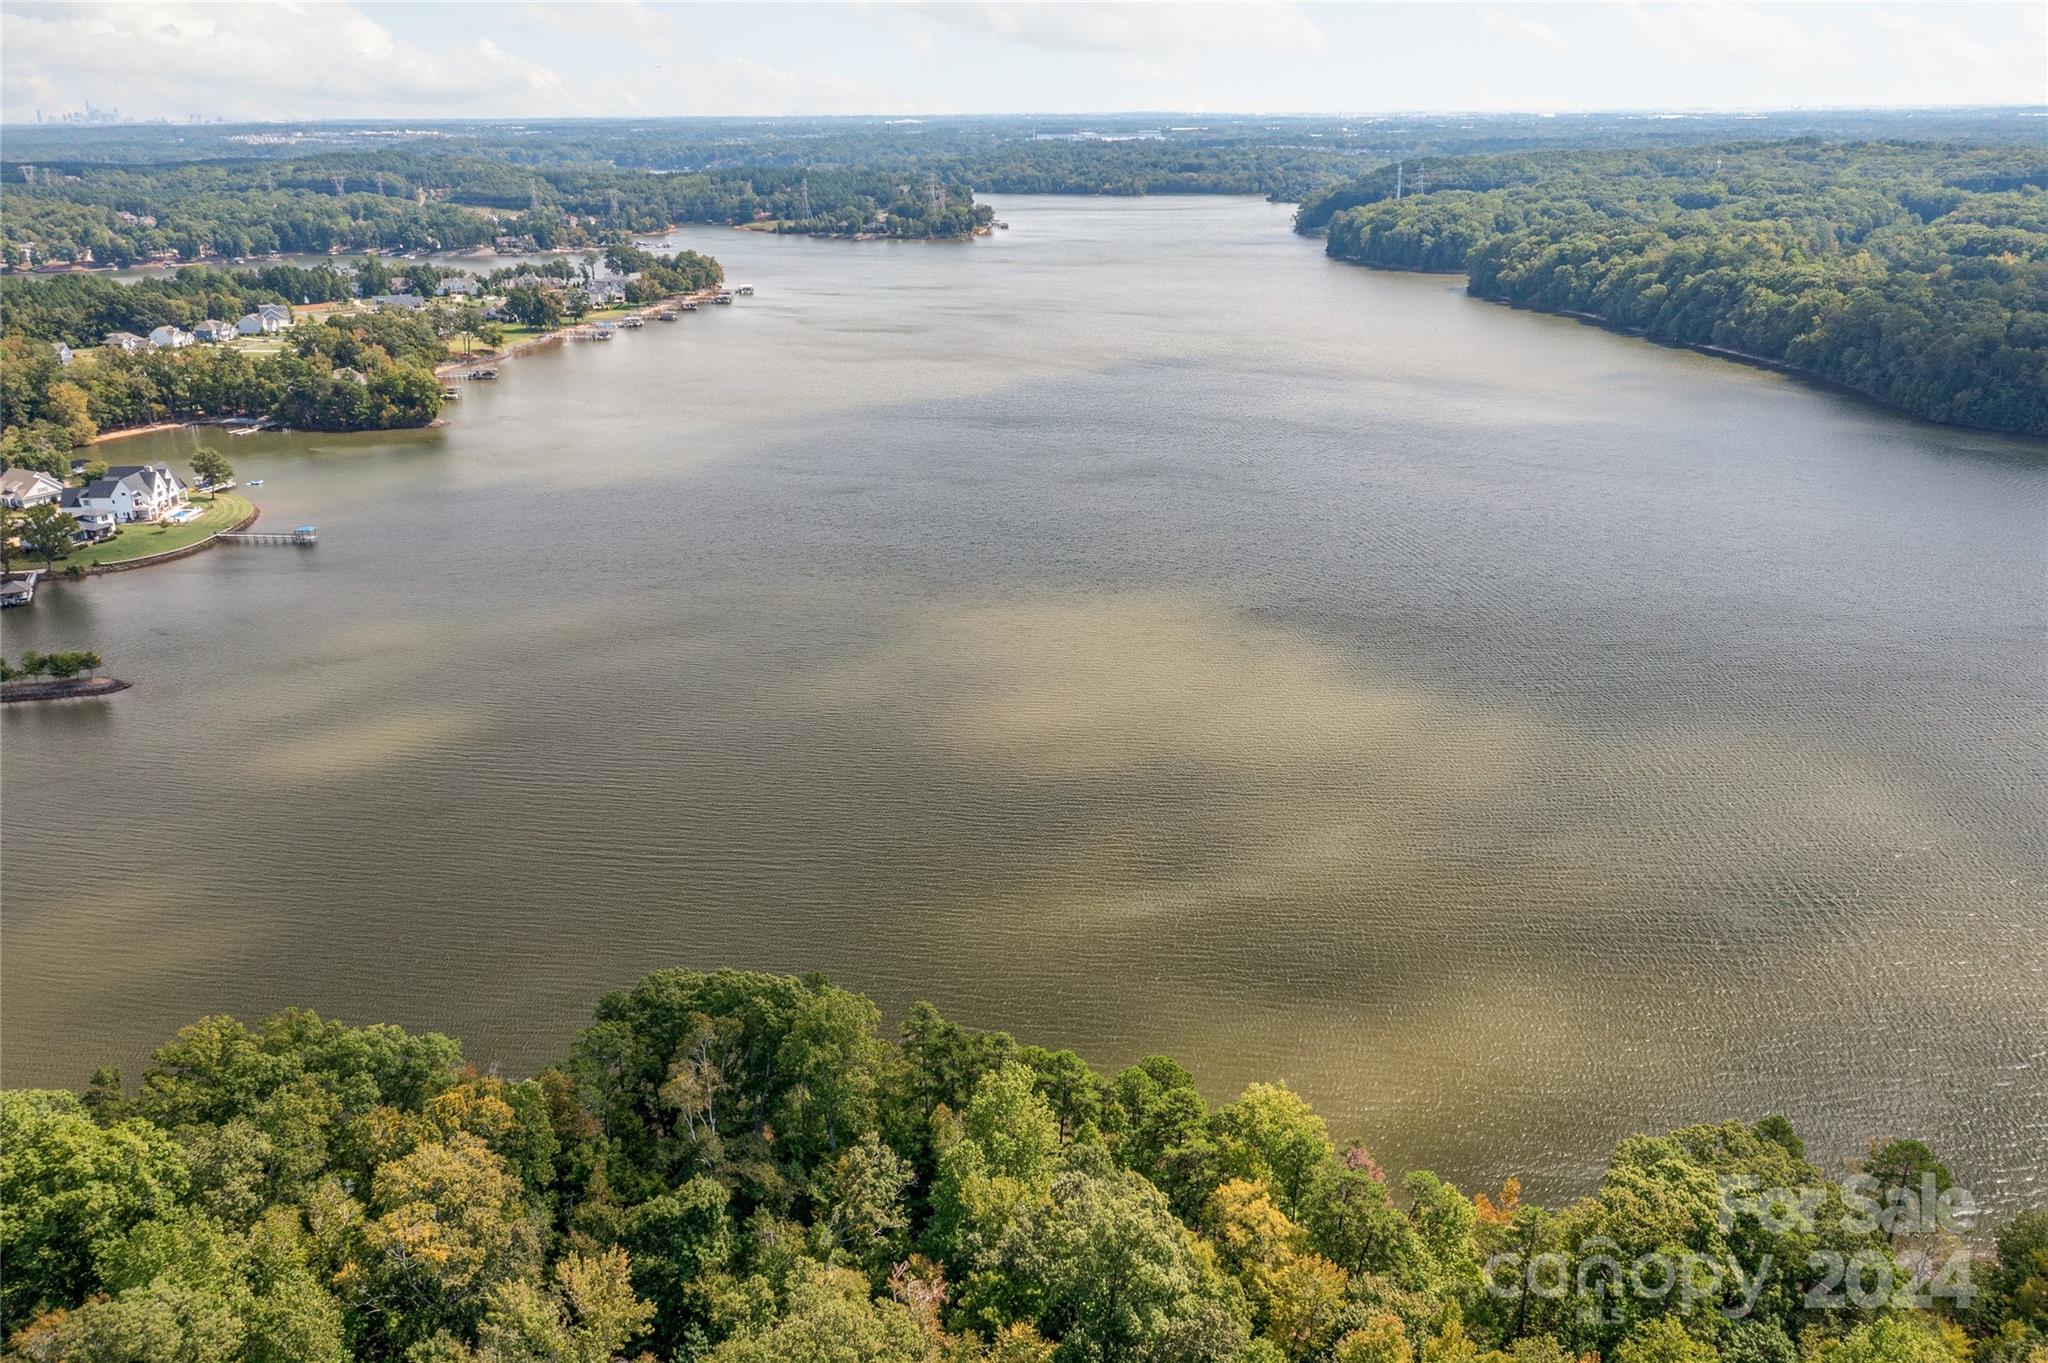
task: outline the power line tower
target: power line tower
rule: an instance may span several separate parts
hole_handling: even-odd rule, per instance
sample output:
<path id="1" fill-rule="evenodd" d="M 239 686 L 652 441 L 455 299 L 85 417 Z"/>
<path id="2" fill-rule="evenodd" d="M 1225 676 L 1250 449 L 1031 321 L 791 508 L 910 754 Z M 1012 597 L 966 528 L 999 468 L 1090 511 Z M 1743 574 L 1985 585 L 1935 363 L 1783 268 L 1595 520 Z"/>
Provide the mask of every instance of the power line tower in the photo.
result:
<path id="1" fill-rule="evenodd" d="M 529 208 L 531 212 L 537 213 L 540 208 L 540 197 L 537 177 L 529 177 Z"/>
<path id="2" fill-rule="evenodd" d="M 609 199 L 610 217 L 615 221 L 619 216 L 619 192 L 613 188 L 609 193 Z"/>
<path id="3" fill-rule="evenodd" d="M 800 184 L 798 215 L 800 221 L 808 221 L 812 216 L 812 211 L 808 188 L 808 180 L 806 176 Z"/>
<path id="4" fill-rule="evenodd" d="M 331 182 L 334 186 L 337 197 L 345 195 L 346 189 L 347 175 L 337 174 L 330 177 Z"/>
<path id="5" fill-rule="evenodd" d="M 928 177 L 928 195 L 931 206 L 935 209 L 942 209 L 944 205 L 944 193 L 936 172 L 931 172 Z"/>
<path id="6" fill-rule="evenodd" d="M 383 171 L 376 171 L 373 176 L 373 180 L 378 196 L 382 197 L 385 193 L 385 177 Z"/>
<path id="7" fill-rule="evenodd" d="M 1395 198 L 1397 202 L 1401 199 L 1403 191 L 1403 175 L 1405 167 L 1405 162 L 1397 162 L 1397 174 Z"/>
<path id="8" fill-rule="evenodd" d="M 1427 194 L 1427 178 L 1424 163 L 1418 163 L 1418 185 L 1416 193 L 1421 194 Z"/>

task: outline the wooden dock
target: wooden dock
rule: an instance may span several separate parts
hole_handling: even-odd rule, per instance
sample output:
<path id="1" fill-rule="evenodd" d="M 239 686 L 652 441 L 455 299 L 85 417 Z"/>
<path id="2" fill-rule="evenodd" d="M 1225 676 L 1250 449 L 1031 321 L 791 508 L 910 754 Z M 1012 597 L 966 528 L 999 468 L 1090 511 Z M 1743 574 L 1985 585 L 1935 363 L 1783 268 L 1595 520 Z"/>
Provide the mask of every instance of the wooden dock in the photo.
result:
<path id="1" fill-rule="evenodd" d="M 262 545 L 288 545 L 308 547 L 317 544 L 317 526 L 301 526 L 287 532 L 224 532 L 214 537 L 222 543 Z"/>

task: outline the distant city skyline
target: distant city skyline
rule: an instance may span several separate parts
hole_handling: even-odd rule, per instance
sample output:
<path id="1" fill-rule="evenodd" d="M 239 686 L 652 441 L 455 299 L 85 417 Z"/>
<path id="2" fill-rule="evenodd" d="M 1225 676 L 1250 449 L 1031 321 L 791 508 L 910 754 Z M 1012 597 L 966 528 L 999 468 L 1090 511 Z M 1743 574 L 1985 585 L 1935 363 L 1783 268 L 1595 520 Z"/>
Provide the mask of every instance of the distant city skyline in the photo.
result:
<path id="1" fill-rule="evenodd" d="M 117 108 L 124 120 L 213 121 L 493 117 L 1070 114 L 1141 110 L 1209 113 L 1534 112 L 2048 104 L 2048 24 L 2041 4 L 1767 5 L 865 4 L 792 6 L 615 4 L 143 4 L 0 4 L 0 116 L 13 125 Z"/>

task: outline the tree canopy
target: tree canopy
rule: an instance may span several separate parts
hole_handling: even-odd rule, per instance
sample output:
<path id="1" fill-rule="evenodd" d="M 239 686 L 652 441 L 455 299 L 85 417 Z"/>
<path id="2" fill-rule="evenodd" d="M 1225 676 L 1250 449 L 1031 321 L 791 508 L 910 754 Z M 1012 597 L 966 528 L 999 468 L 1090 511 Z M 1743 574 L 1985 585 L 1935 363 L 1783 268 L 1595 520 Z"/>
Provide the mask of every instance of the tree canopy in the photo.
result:
<path id="1" fill-rule="evenodd" d="M 1966 1302 L 1918 1269 L 1958 1247 L 1946 1231 L 1895 1233 L 1821 1175 L 1781 1117 L 1625 1139 L 1597 1189 L 1557 1208 L 1523 1202 L 1516 1184 L 1475 1197 L 1422 1170 L 1397 1183 L 1282 1084 L 1260 1084 L 1212 1109 L 1183 1068 L 1159 1056 L 1104 1076 L 1075 1056 L 956 1026 L 921 1004 L 887 1040 L 873 1002 L 816 978 L 665 970 L 605 998 L 563 1062 L 525 1080 L 478 1073 L 450 1039 L 287 1012 L 254 1025 L 204 1018 L 159 1047 L 136 1087 L 103 1070 L 85 1092 L 0 1093 L 0 1327 L 21 1359 L 481 1363 L 638 1358 L 751 1363 L 1570 1363 L 2037 1363 L 2048 1344 L 2042 1211 L 2006 1220 Z M 1875 1141 L 1860 1171 L 1887 1197 L 1952 1185 L 1956 1176 L 1917 1140 Z M 1799 1216 L 1749 1193 L 1730 1202 L 1727 1188 L 1799 1190 Z M 1643 1265 L 1665 1264 L 1662 1287 L 1645 1287 Z"/>

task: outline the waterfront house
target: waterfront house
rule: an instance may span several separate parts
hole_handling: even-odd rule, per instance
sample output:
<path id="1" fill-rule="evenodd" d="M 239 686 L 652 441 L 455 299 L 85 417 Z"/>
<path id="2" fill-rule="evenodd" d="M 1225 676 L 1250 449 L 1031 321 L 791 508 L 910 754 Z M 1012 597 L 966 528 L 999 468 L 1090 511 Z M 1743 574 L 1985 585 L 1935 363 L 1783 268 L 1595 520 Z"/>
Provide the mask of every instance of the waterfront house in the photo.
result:
<path id="1" fill-rule="evenodd" d="M 72 536 L 72 541 L 75 545 L 84 546 L 94 544 L 113 537 L 118 531 L 118 523 L 113 513 L 101 511 L 88 511 L 75 507 L 64 508 L 78 523 L 79 528 Z"/>
<path id="2" fill-rule="evenodd" d="M 344 366 L 332 369 L 330 376 L 333 380 L 352 382 L 360 386 L 366 386 L 368 381 L 366 375 L 352 367 Z"/>
<path id="3" fill-rule="evenodd" d="M 148 338 L 148 345 L 154 349 L 175 349 L 190 346 L 194 341 L 194 335 L 177 326 L 167 324 L 153 329 Z"/>
<path id="4" fill-rule="evenodd" d="M 435 287 L 437 296 L 452 296 L 475 297 L 480 291 L 480 284 L 474 276 L 462 275 L 444 279 Z"/>
<path id="5" fill-rule="evenodd" d="M 109 348 L 119 350 L 125 353 L 137 353 L 149 347 L 149 341 L 144 337 L 128 331 L 116 331 L 105 334 L 104 345 Z"/>
<path id="6" fill-rule="evenodd" d="M 624 301 L 626 284 L 630 281 L 622 278 L 606 278 L 592 280 L 580 286 L 585 297 L 592 305 L 605 305 Z"/>
<path id="7" fill-rule="evenodd" d="M 60 366 L 68 366 L 73 362 L 74 356 L 72 349 L 62 341 L 53 342 L 53 350 Z"/>
<path id="8" fill-rule="evenodd" d="M 17 510 L 56 502 L 61 499 L 64 489 L 63 481 L 41 471 L 18 468 L 6 468 L 0 475 L 0 505 Z"/>
<path id="9" fill-rule="evenodd" d="M 192 334 L 197 340 L 207 343 L 221 343 L 233 339 L 237 333 L 237 328 L 233 325 L 220 320 L 208 319 L 197 324 L 193 329 Z"/>
<path id="10" fill-rule="evenodd" d="M 61 507 L 68 512 L 110 513 L 118 523 L 155 522 L 187 502 L 186 485 L 165 462 L 142 466 L 118 466 L 109 469 L 106 476 L 79 487 L 64 490 Z"/>
<path id="11" fill-rule="evenodd" d="M 262 318 L 273 321 L 282 326 L 289 326 L 293 320 L 291 309 L 285 304 L 265 303 L 258 306 L 257 313 Z"/>
<path id="12" fill-rule="evenodd" d="M 409 311 L 417 310 L 424 306 L 426 301 L 421 295 L 410 293 L 372 295 L 367 301 L 375 308 L 392 308 Z"/>

